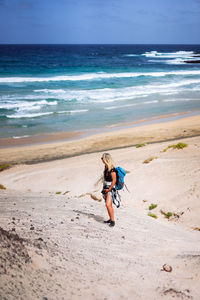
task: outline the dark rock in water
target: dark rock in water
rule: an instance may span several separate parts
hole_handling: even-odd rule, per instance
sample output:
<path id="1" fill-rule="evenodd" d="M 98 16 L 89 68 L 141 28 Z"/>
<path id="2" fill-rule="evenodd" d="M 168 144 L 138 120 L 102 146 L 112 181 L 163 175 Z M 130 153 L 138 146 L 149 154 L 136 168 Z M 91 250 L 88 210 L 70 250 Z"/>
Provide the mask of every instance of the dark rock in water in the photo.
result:
<path id="1" fill-rule="evenodd" d="M 200 60 L 187 60 L 189 61 L 185 61 L 183 62 L 188 63 L 195 64 L 200 63 Z"/>

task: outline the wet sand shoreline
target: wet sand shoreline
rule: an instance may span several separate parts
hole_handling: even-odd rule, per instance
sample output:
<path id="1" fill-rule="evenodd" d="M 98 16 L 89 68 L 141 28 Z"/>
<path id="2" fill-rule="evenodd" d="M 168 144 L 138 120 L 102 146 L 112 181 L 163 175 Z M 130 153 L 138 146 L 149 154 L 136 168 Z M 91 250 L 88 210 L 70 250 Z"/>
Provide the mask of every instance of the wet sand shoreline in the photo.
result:
<path id="1" fill-rule="evenodd" d="M 111 149 L 117 149 L 134 146 L 140 143 L 152 143 L 196 136 L 200 135 L 200 115 L 193 116 L 186 116 L 170 121 L 154 123 L 152 119 L 152 124 L 145 124 L 138 126 L 131 126 L 126 128 L 118 129 L 115 128 L 111 131 L 85 136 L 87 137 L 72 140 L 62 141 L 57 141 L 53 140 L 50 142 L 45 142 L 41 144 L 20 146 L 4 148 L 0 148 L 0 163 L 21 164 L 25 163 L 27 164 L 66 158 L 94 152 L 105 151 Z"/>
<path id="2" fill-rule="evenodd" d="M 104 127 L 105 128 L 98 128 L 85 130 L 61 132 L 44 133 L 40 133 L 32 135 L 0 138 L 0 149 L 14 147 L 32 146 L 34 145 L 49 144 L 59 142 L 65 142 L 75 140 L 83 139 L 86 137 L 99 134 L 100 133 L 105 133 L 125 129 L 157 123 L 168 122 L 182 118 L 190 117 L 191 116 L 200 115 L 200 111 L 189 111 L 185 112 L 166 114 L 138 120 L 132 122 L 118 123 Z"/>

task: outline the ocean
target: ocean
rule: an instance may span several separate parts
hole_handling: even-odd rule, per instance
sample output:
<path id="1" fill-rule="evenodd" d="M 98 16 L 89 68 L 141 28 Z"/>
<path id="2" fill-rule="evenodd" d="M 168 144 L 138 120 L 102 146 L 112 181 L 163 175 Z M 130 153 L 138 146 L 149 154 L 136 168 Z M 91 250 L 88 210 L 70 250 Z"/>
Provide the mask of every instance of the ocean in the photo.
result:
<path id="1" fill-rule="evenodd" d="M 39 134 L 62 132 L 99 130 L 117 125 L 169 114 L 185 112 L 194 112 L 200 110 L 200 64 L 194 62 L 200 59 L 200 45 L 0 45 L 0 138 L 10 137 L 17 138 Z"/>

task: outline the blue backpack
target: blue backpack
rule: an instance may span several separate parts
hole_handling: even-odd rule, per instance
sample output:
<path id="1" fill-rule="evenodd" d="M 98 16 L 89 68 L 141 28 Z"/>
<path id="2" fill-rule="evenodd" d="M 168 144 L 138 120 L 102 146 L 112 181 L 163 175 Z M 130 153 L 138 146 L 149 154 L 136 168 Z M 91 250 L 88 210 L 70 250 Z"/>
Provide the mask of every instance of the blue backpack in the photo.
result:
<path id="1" fill-rule="evenodd" d="M 117 177 L 116 188 L 117 190 L 121 190 L 124 186 L 124 178 L 126 174 L 125 170 L 123 168 L 119 167 L 117 167 L 116 170 Z"/>

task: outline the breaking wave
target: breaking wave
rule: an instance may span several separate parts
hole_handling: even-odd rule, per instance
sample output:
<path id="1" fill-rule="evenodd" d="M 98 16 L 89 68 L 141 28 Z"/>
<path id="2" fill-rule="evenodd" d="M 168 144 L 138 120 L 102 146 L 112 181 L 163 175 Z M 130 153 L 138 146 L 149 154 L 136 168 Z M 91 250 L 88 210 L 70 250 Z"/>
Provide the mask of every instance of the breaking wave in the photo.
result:
<path id="1" fill-rule="evenodd" d="M 49 77 L 8 77 L 0 78 L 0 83 L 15 83 L 36 82 L 41 82 L 60 81 L 72 81 L 93 80 L 101 79 L 118 78 L 127 78 L 144 76 L 159 77 L 167 76 L 172 75 L 181 75 L 185 76 L 190 75 L 200 75 L 200 70 L 180 70 L 182 71 L 154 72 L 141 72 L 119 73 L 90 73 L 82 75 L 68 75 Z"/>

